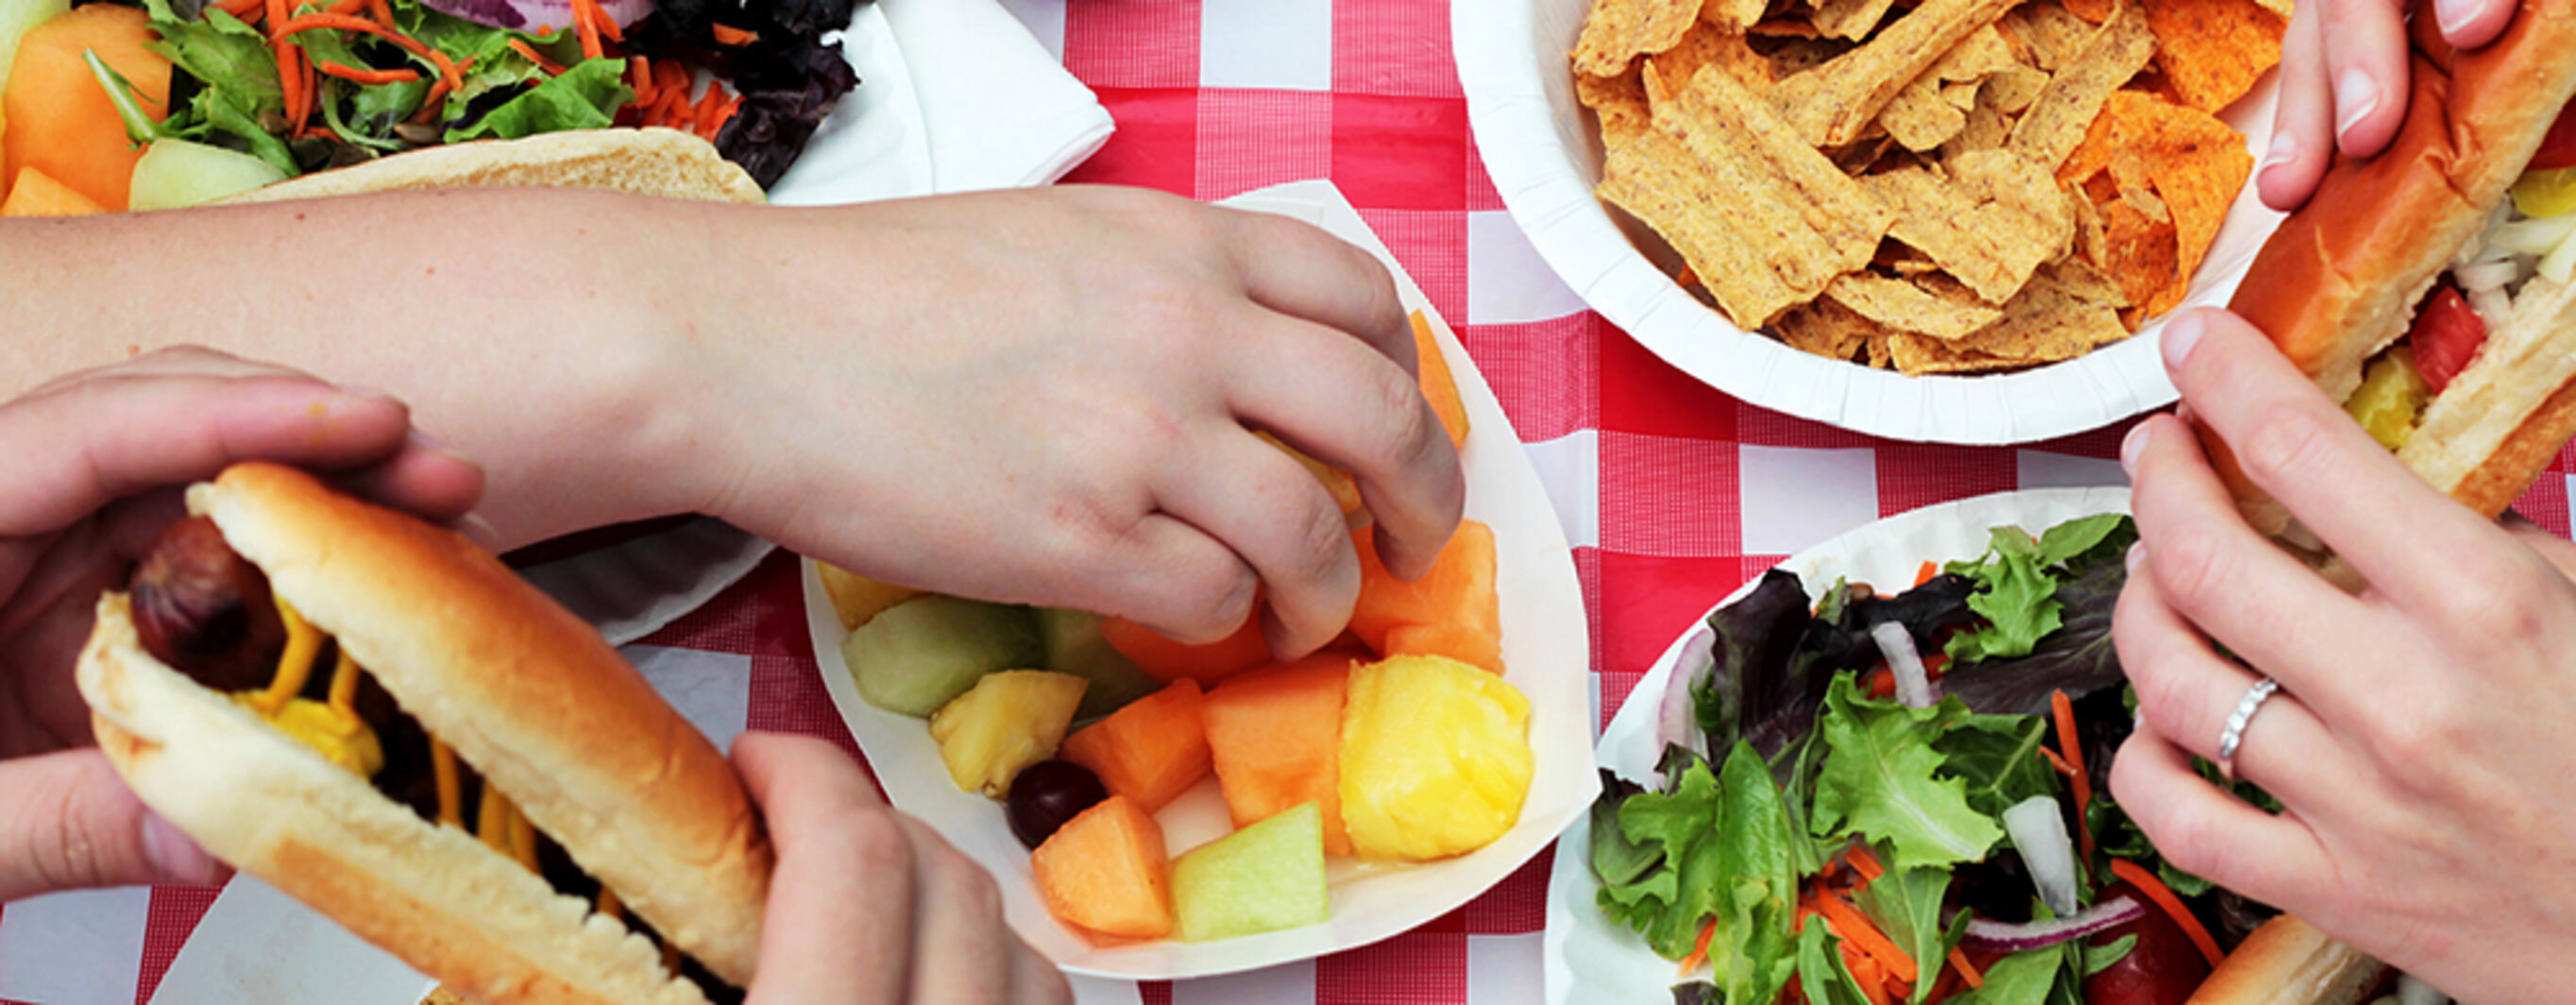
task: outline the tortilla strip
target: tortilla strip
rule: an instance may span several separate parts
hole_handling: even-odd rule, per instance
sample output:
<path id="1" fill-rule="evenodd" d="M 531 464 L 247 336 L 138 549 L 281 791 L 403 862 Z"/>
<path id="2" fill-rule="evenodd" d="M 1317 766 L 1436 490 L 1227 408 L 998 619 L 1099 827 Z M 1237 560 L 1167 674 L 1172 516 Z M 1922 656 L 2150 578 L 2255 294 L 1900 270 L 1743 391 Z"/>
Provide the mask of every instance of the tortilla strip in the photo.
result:
<path id="1" fill-rule="evenodd" d="M 1864 39 L 1877 28 L 1893 5 L 1894 0 L 1821 0 L 1815 6 L 1813 22 L 1821 35 L 1857 41 Z"/>
<path id="2" fill-rule="evenodd" d="M 1872 183 L 1898 214 L 1890 229 L 1891 235 L 1926 254 L 1988 302 L 2005 303 L 2018 293 L 2039 265 L 2057 257 L 2074 237 L 2074 209 L 2049 173 L 2008 150 L 1966 151 L 1949 163 L 1951 178 L 1946 182 L 1921 169 L 1900 170 L 1872 177 Z"/>
<path id="3" fill-rule="evenodd" d="M 1776 326 L 1784 342 L 1796 349 L 1833 359 L 1851 361 L 1858 352 L 1874 340 L 1883 345 L 1888 332 L 1875 322 L 1830 299 L 1820 299 L 1789 311 L 1781 317 Z"/>
<path id="4" fill-rule="evenodd" d="M 1771 88 L 1771 95 L 1798 136 L 1814 147 L 1840 146 L 1852 142 L 1893 98 L 1969 34 L 1988 26 L 2020 0 L 1928 0 L 1885 27 L 1869 42 L 1813 69 L 1786 78 Z"/>
<path id="5" fill-rule="evenodd" d="M 1651 122 L 1645 94 L 1637 72 L 1631 72 L 1617 77 L 1597 77 L 1585 74 L 1575 75 L 1575 92 L 1579 102 L 1596 113 L 1604 147 L 1614 148 L 1633 141 L 1634 137 L 1650 129 Z"/>
<path id="6" fill-rule="evenodd" d="M 1903 334 L 1889 336 L 1889 349 L 1898 369 L 1908 374 L 1972 372 L 2017 367 L 2072 358 L 2095 347 L 2126 338 L 2130 332 L 2111 305 L 2088 298 L 2090 279 L 2061 277 L 2053 267 L 2036 274 L 2027 288 L 2003 308 L 2003 317 L 1992 325 L 1955 340 Z"/>
<path id="7" fill-rule="evenodd" d="M 1645 78 L 1655 126 L 1651 140 L 1613 150 L 1600 194 L 1652 224 L 1684 256 L 1728 315 L 1747 331 L 1768 324 L 1786 309 L 1818 297 L 1835 276 L 1865 268 L 1892 219 L 1893 211 L 1819 152 L 1795 139 L 1754 91 L 1716 67 L 1702 67 L 1685 91 L 1665 96 L 1654 77 Z"/>
<path id="8" fill-rule="evenodd" d="M 1743 35 L 1724 32 L 1705 25 L 1690 31 L 1674 48 L 1647 59 L 1648 72 L 1658 75 L 1660 88 L 1668 94 L 1687 88 L 1691 79 L 1701 66 L 1718 66 L 1749 86 L 1758 88 L 1768 86 L 1773 80 L 1772 66 L 1766 58 L 1752 49 Z"/>
<path id="9" fill-rule="evenodd" d="M 2034 2 L 2013 10 L 2002 18 L 2001 27 L 2030 50 L 2030 63 L 2042 71 L 2052 73 L 2064 68 L 2098 30 L 2097 25 L 2080 17 L 2054 2 Z"/>
<path id="10" fill-rule="evenodd" d="M 1729 34 L 1741 35 L 1762 18 L 1768 7 L 1767 0 L 1703 0 L 1698 15 L 1701 21 L 1714 26 Z"/>
<path id="11" fill-rule="evenodd" d="M 1925 278 L 1924 284 L 1862 272 L 1840 276 L 1826 289 L 1826 298 L 1893 330 L 1945 339 L 1960 338 L 1998 321 L 2003 315 L 2002 309 L 1977 297 L 1954 280 Z"/>
<path id="12" fill-rule="evenodd" d="M 2155 52 L 2155 39 L 2148 27 L 2139 0 L 2127 0 L 2059 74 L 2053 78 L 2015 125 L 2009 144 L 2053 173 L 2084 138 L 2112 92 L 2143 70 Z"/>
<path id="13" fill-rule="evenodd" d="M 1935 149 L 1959 134 L 1967 125 L 1967 113 L 1947 100 L 1928 73 L 1900 91 L 1880 114 L 1877 120 L 1896 141 L 1908 149 L 1919 152 Z"/>
<path id="14" fill-rule="evenodd" d="M 1699 20 L 1700 4 L 1691 0 L 1595 0 L 1586 17 L 1571 58 L 1579 73 L 1601 77 L 1615 77 L 1623 73 L 1637 55 L 1666 51 L 1678 43 L 1690 26 Z"/>

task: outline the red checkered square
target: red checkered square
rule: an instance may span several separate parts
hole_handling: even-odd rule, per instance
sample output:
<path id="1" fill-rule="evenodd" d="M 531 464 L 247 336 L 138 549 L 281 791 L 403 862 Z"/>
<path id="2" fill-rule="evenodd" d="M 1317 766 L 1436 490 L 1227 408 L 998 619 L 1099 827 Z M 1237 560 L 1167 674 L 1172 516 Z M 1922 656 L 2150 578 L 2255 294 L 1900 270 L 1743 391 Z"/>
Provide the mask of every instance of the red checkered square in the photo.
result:
<path id="1" fill-rule="evenodd" d="M 804 612 L 801 558 L 780 548 L 766 557 L 755 569 L 712 601 L 639 640 L 639 644 L 743 655 L 804 656 L 811 650 Z M 740 603 L 725 603 L 726 598 Z"/>
<path id="2" fill-rule="evenodd" d="M 1550 845 L 1495 886 L 1435 924 L 1471 935 L 1515 935 L 1543 931 L 1545 924 L 1545 905 L 1554 846 Z"/>
<path id="3" fill-rule="evenodd" d="M 1672 642 L 1743 582 L 1773 563 L 1768 560 L 1755 564 L 1730 556 L 1702 557 L 1660 557 L 1606 552 L 1601 556 L 1602 574 L 1600 619 L 1607 648 L 1601 655 L 1602 722 L 1606 723 L 1638 679 L 1650 670 Z"/>
<path id="4" fill-rule="evenodd" d="M 1331 172 L 1332 98 L 1328 93 L 1290 90 L 1208 89 L 1200 92 L 1197 105 L 1196 174 L 1193 192 L 1201 200 L 1214 201 L 1273 184 L 1323 177 Z"/>
<path id="5" fill-rule="evenodd" d="M 1451 53 L 1449 14 L 1445 4 L 1414 2 L 1345 2 L 1334 4 L 1333 45 L 1333 88 L 1334 92 L 1451 98 L 1463 95 Z"/>
<path id="6" fill-rule="evenodd" d="M 2567 476 L 2555 470 L 2543 472 L 2532 485 L 2512 506 L 2513 510 L 2559 536 L 2568 536 L 2570 532 L 2570 506 Z"/>
<path id="7" fill-rule="evenodd" d="M 1464 99 L 1418 98 L 1336 93 L 1334 99 L 1332 178 L 1360 210 L 1465 211 L 1468 172 L 1469 129 Z"/>
<path id="8" fill-rule="evenodd" d="M 1316 1005 L 1446 1005 L 1466 1001 L 1466 935 L 1458 933 L 1417 930 L 1362 948 L 1320 958 L 1315 963 Z"/>
<path id="9" fill-rule="evenodd" d="M 1628 554 L 1682 557 L 1733 556 L 1741 551 L 1741 527 L 1738 519 L 1739 461 L 1735 445 L 1728 442 L 1640 435 L 1604 430 L 1599 436 L 1601 547 Z"/>
<path id="10" fill-rule="evenodd" d="M 1709 440 L 1735 440 L 1740 414 L 1756 412 L 1671 366 L 1606 321 L 1600 319 L 1601 393 L 1601 427 L 1606 431 Z"/>
<path id="11" fill-rule="evenodd" d="M 1553 439 L 1584 429 L 1601 427 L 1599 348 L 1605 326 L 1594 313 L 1584 312 L 1553 320 L 1528 323 L 1459 326 L 1457 333 L 1521 439 L 1528 443 Z"/>
<path id="12" fill-rule="evenodd" d="M 1430 212 L 1361 208 L 1358 214 L 1387 247 L 1444 318 L 1459 319 L 1466 317 L 1467 267 L 1465 244 L 1466 218 L 1463 212 Z"/>
<path id="13" fill-rule="evenodd" d="M 1752 445 L 1820 449 L 1845 449 L 1877 446 L 1884 442 L 1867 435 L 1784 414 L 1746 406 L 1739 415 L 1738 426 L 1741 442 Z"/>
<path id="14" fill-rule="evenodd" d="M 1507 206 L 1495 186 L 1481 159 L 1481 155 L 1472 147 L 1468 167 L 1467 209 L 1471 211 L 1504 210 Z"/>
<path id="15" fill-rule="evenodd" d="M 746 719 L 747 730 L 790 733 L 825 738 L 857 757 L 859 750 L 846 724 L 842 721 L 813 660 L 761 655 L 753 656 Z"/>
<path id="16" fill-rule="evenodd" d="M 1116 123 L 1116 131 L 1102 149 L 1065 176 L 1066 183 L 1118 184 L 1152 188 L 1188 197 L 1196 192 L 1197 91 L 1188 89 L 1127 89 L 1095 87 L 1095 92 Z"/>
<path id="17" fill-rule="evenodd" d="M 1882 442 L 1875 450 L 1880 515 L 1889 516 L 1934 504 L 2015 488 L 2016 466 L 2014 453 L 2008 449 L 1968 448 Z"/>
<path id="18" fill-rule="evenodd" d="M 1201 4 L 1196 0 L 1086 0 L 1065 5 L 1063 63 L 1075 76 L 1092 87 L 1144 88 L 1148 87 L 1195 88 L 1198 83 Z"/>
<path id="19" fill-rule="evenodd" d="M 145 929 L 135 1003 L 147 1005 L 174 959 L 221 889 L 216 886 L 158 885 L 151 892 Z"/>
<path id="20" fill-rule="evenodd" d="M 1139 982 L 1138 987 L 1141 1005 L 1172 1005 L 1173 991 L 1171 981 L 1155 981 L 1153 982 Z"/>

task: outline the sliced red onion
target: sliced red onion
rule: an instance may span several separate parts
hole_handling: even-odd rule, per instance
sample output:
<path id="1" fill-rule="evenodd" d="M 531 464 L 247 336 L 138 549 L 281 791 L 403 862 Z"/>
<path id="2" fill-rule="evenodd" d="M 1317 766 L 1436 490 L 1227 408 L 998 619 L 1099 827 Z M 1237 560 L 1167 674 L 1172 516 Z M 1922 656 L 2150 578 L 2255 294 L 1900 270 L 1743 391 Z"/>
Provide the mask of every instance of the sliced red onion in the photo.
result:
<path id="1" fill-rule="evenodd" d="M 2075 915 L 2078 905 L 2074 850 L 2058 803 L 2052 796 L 2033 796 L 2003 811 L 2002 822 L 2027 868 L 2040 897 L 2052 912 L 2062 917 Z"/>
<path id="2" fill-rule="evenodd" d="M 1658 759 L 1664 749 L 1677 745 L 1692 750 L 1700 750 L 1706 740 L 1697 720 L 1697 706 L 1691 691 L 1714 670 L 1715 630 L 1703 622 L 1685 644 L 1676 659 L 1657 709 Z"/>
<path id="3" fill-rule="evenodd" d="M 1909 630 L 1899 622 L 1881 622 L 1870 627 L 1870 634 L 1890 666 L 1895 684 L 1895 693 L 1900 702 L 1910 708 L 1927 708 L 1935 704 L 1927 671 Z"/>
<path id="4" fill-rule="evenodd" d="M 486 26 L 536 33 L 569 27 L 572 23 L 571 0 L 421 0 L 429 8 Z M 654 0 L 600 0 L 602 9 L 622 28 L 642 19 L 655 10 Z"/>
<path id="5" fill-rule="evenodd" d="M 2131 897 L 2123 895 L 2100 902 L 2089 909 L 2062 918 L 2018 924 L 2009 924 L 1982 918 L 1972 918 L 1966 928 L 1962 945 L 1979 950 L 2010 953 L 2045 947 L 2092 935 L 2136 919 L 2143 915 L 2144 907 Z"/>

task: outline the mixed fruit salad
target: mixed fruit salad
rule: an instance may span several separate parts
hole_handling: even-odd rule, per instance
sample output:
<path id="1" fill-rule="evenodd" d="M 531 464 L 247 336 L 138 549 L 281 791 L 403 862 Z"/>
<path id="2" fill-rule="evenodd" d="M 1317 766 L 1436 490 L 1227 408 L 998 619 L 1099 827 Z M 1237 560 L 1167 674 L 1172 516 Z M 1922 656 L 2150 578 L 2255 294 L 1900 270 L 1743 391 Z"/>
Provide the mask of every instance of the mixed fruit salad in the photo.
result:
<path id="1" fill-rule="evenodd" d="M 1182 645 L 1128 619 L 927 595 L 823 565 L 819 575 L 848 634 L 840 646 L 859 696 L 884 710 L 924 718 L 953 783 L 1002 802 L 1001 817 L 1027 848 L 1038 892 L 1055 918 L 1095 941 L 1214 940 L 1323 922 L 1328 915 L 1327 858 L 1416 863 L 1467 853 L 1498 839 L 1517 823 L 1535 772 L 1528 698 L 1504 679 L 1495 540 L 1487 524 L 1464 521 L 1423 578 L 1399 581 L 1382 567 L 1351 477 L 1300 455 L 1351 513 L 1363 581 L 1348 632 L 1322 652 L 1284 664 L 1273 660 L 1256 616 L 1230 637 L 1205 645 Z M 1156 813 L 1212 776 L 1231 820 L 1232 832 L 1174 856 Z M 1464 410 L 1423 317 L 1414 320 L 1425 390 L 1456 444 L 1465 444 Z"/>
<path id="2" fill-rule="evenodd" d="M 1715 611 L 1685 647 L 1654 707 L 1662 756 L 1654 777 L 1632 782 L 1609 774 L 1589 825 L 1597 907 L 1680 967 L 1677 1002 L 2034 1005 L 2183 1003 L 2230 946 L 2260 920 L 2261 909 L 2170 867 L 2106 794 L 2110 757 L 2133 727 L 2133 700 L 2113 653 L 2109 624 L 2135 530 L 2126 516 L 2107 514 L 2071 520 L 2034 537 L 2019 527 L 1994 527 L 1989 550 L 1975 561 L 1923 565 L 1912 588 L 1892 596 L 1839 580 L 1812 598 L 1797 575 L 1773 569 L 1746 596 Z"/>

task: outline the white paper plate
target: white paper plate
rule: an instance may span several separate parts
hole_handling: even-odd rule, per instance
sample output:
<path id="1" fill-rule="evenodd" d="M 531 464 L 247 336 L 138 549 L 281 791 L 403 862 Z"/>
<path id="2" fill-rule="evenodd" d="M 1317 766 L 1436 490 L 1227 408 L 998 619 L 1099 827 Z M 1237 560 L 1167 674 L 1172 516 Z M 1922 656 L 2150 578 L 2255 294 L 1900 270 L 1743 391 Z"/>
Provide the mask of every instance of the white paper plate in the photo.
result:
<path id="1" fill-rule="evenodd" d="M 1910 584 L 1922 562 L 1972 559 L 1987 550 L 1990 527 L 2011 524 L 2036 533 L 2070 518 L 2129 509 L 2129 489 L 2098 487 L 2026 490 L 1988 495 L 1915 510 L 1860 527 L 1791 557 L 1778 567 L 1797 573 L 1812 595 L 1839 578 L 1882 584 Z M 1596 907 L 1597 880 L 1589 866 L 1589 826 L 1571 826 L 1559 843 L 1548 893 L 1543 961 L 1548 1005 L 1601 1002 L 1664 1002 L 1677 978 L 1676 964 L 1656 955 L 1635 933 L 1608 920 Z M 1654 735 L 1656 706 L 1684 643 L 1705 623 L 1705 616 L 1681 634 L 1637 684 L 1600 737 L 1598 764 L 1629 780 L 1649 777 L 1661 753 Z M 1757 576 L 1716 606 L 1734 603 L 1760 582 Z"/>
<path id="2" fill-rule="evenodd" d="M 1570 550 L 1541 482 L 1496 400 L 1447 326 L 1433 314 L 1433 327 L 1457 380 L 1472 429 L 1464 453 L 1467 484 L 1466 515 L 1494 528 L 1507 679 L 1531 700 L 1530 736 L 1538 769 L 1518 824 L 1498 841 L 1468 855 L 1425 865 L 1365 865 L 1337 858 L 1330 867 L 1331 920 L 1304 928 L 1206 943 L 1167 941 L 1110 948 L 1096 947 L 1048 915 L 1033 883 L 1028 851 L 1009 832 L 999 803 L 959 789 L 950 781 L 923 721 L 878 710 L 859 697 L 839 652 L 843 632 L 810 562 L 805 571 L 806 609 L 822 677 L 895 806 L 923 819 L 999 879 L 1009 921 L 1024 939 L 1071 974 L 1134 979 L 1175 979 L 1222 974 L 1299 960 L 1373 943 L 1436 919 L 1506 878 L 1584 813 L 1599 790 L 1590 750 L 1588 625 Z M 1406 308 L 1430 311 L 1430 303 L 1328 182 L 1304 182 L 1247 193 L 1225 204 L 1303 218 L 1376 254 L 1395 274 Z M 1173 855 L 1231 831 L 1227 812 L 1211 778 L 1158 813 Z"/>
<path id="3" fill-rule="evenodd" d="M 1894 439 L 1976 444 L 2029 442 L 2091 429 L 2172 402 L 2176 397 L 2156 354 L 2162 321 L 2151 321 L 2137 336 L 2072 360 L 2005 375 L 1915 377 L 1817 357 L 1760 334 L 1747 334 L 1671 281 L 1624 232 L 1593 192 L 1600 176 L 1602 153 L 1588 113 L 1575 101 L 1568 59 L 1589 0 L 1507 0 L 1452 5 L 1454 50 L 1478 150 L 1511 215 L 1553 270 L 1592 307 L 1668 364 L 1751 405 Z M 2224 306 L 2280 215 L 2262 206 L 2250 183 L 2244 187 L 2196 276 L 2183 306 Z M 2277 91 L 2269 74 L 2223 117 L 2248 137 L 2249 152 L 2261 159 Z"/>
<path id="4" fill-rule="evenodd" d="M 878 5 L 869 1 L 856 8 L 850 28 L 838 36 L 846 59 L 859 76 L 860 85 L 842 100 L 812 136 L 800 158 L 768 192 L 771 204 L 793 206 L 833 205 L 930 194 L 933 182 L 930 149 L 912 75 L 888 20 Z"/>

